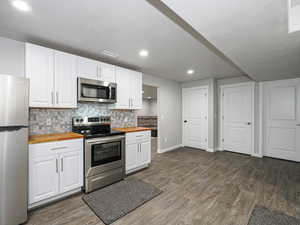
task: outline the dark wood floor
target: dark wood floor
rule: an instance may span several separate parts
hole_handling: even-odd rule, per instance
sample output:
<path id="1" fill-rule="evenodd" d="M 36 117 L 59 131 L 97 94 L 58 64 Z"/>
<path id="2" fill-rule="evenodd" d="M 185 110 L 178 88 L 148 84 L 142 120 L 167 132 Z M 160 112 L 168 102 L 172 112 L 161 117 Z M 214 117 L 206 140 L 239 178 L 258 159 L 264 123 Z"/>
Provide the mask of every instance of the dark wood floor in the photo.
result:
<path id="1" fill-rule="evenodd" d="M 114 223 L 114 225 L 247 225 L 253 207 L 258 204 L 274 209 L 282 211 L 292 216 L 300 217 L 300 163 L 296 163 L 268 158 L 260 159 L 227 152 L 209 153 L 199 150 L 183 148 L 171 152 L 155 155 L 151 167 L 133 175 L 160 188 L 165 192 Z M 104 225 L 85 204 L 81 199 L 81 195 L 75 196 L 30 213 L 28 225 L 58 225 L 62 224 L 85 225 Z"/>

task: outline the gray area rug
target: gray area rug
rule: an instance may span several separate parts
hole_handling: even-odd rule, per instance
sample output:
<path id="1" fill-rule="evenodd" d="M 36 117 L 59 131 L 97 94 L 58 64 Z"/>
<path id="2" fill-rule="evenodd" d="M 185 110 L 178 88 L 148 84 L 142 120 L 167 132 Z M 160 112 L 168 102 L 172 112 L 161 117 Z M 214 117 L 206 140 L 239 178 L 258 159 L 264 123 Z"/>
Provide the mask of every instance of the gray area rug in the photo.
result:
<path id="1" fill-rule="evenodd" d="M 269 209 L 262 206 L 256 206 L 253 211 L 250 218 L 248 225 L 300 225 L 300 219 L 286 215 L 287 214 L 278 211 L 274 211 Z"/>
<path id="2" fill-rule="evenodd" d="M 110 224 L 152 199 L 162 193 L 162 191 L 152 185 L 138 179 L 134 178 L 129 178 L 119 182 L 98 190 L 83 196 L 83 199 L 86 203 L 102 221 L 106 224 Z"/>

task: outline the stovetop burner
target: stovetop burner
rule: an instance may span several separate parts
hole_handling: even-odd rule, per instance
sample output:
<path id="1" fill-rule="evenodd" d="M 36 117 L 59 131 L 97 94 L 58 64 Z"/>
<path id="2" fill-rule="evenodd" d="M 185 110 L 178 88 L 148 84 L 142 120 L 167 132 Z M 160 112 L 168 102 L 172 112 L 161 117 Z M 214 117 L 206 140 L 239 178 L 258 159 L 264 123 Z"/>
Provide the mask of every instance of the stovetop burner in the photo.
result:
<path id="1" fill-rule="evenodd" d="M 112 136 L 126 134 L 123 132 L 115 131 L 111 130 L 110 121 L 110 117 L 104 116 L 100 116 L 102 117 L 79 117 L 73 118 L 72 129 L 73 132 L 81 134 L 87 139 L 94 138 Z"/>

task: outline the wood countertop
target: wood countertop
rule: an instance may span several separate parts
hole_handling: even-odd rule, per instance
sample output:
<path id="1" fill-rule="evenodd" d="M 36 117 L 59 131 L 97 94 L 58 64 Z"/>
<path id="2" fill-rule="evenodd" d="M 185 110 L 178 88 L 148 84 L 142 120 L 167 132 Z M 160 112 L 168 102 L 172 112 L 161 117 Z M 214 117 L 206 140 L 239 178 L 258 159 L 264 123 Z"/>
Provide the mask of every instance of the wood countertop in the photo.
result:
<path id="1" fill-rule="evenodd" d="M 129 133 L 130 132 L 136 132 L 147 131 L 151 131 L 151 128 L 141 127 L 129 127 L 127 128 L 113 128 L 113 130 L 118 131 Z"/>
<path id="2" fill-rule="evenodd" d="M 29 144 L 33 144 L 42 143 L 58 141 L 68 140 L 75 139 L 83 138 L 83 135 L 77 134 L 78 133 L 69 132 L 67 133 L 57 133 L 53 134 L 35 135 L 29 136 Z"/>

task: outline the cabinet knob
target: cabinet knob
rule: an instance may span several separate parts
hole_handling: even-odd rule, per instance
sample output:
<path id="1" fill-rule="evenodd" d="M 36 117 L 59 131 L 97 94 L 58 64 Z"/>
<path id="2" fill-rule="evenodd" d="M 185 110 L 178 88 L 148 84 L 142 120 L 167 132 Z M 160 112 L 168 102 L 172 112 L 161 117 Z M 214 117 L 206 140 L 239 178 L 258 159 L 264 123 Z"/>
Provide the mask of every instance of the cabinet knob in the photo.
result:
<path id="1" fill-rule="evenodd" d="M 187 123 L 187 120 L 184 120 L 184 123 Z"/>

